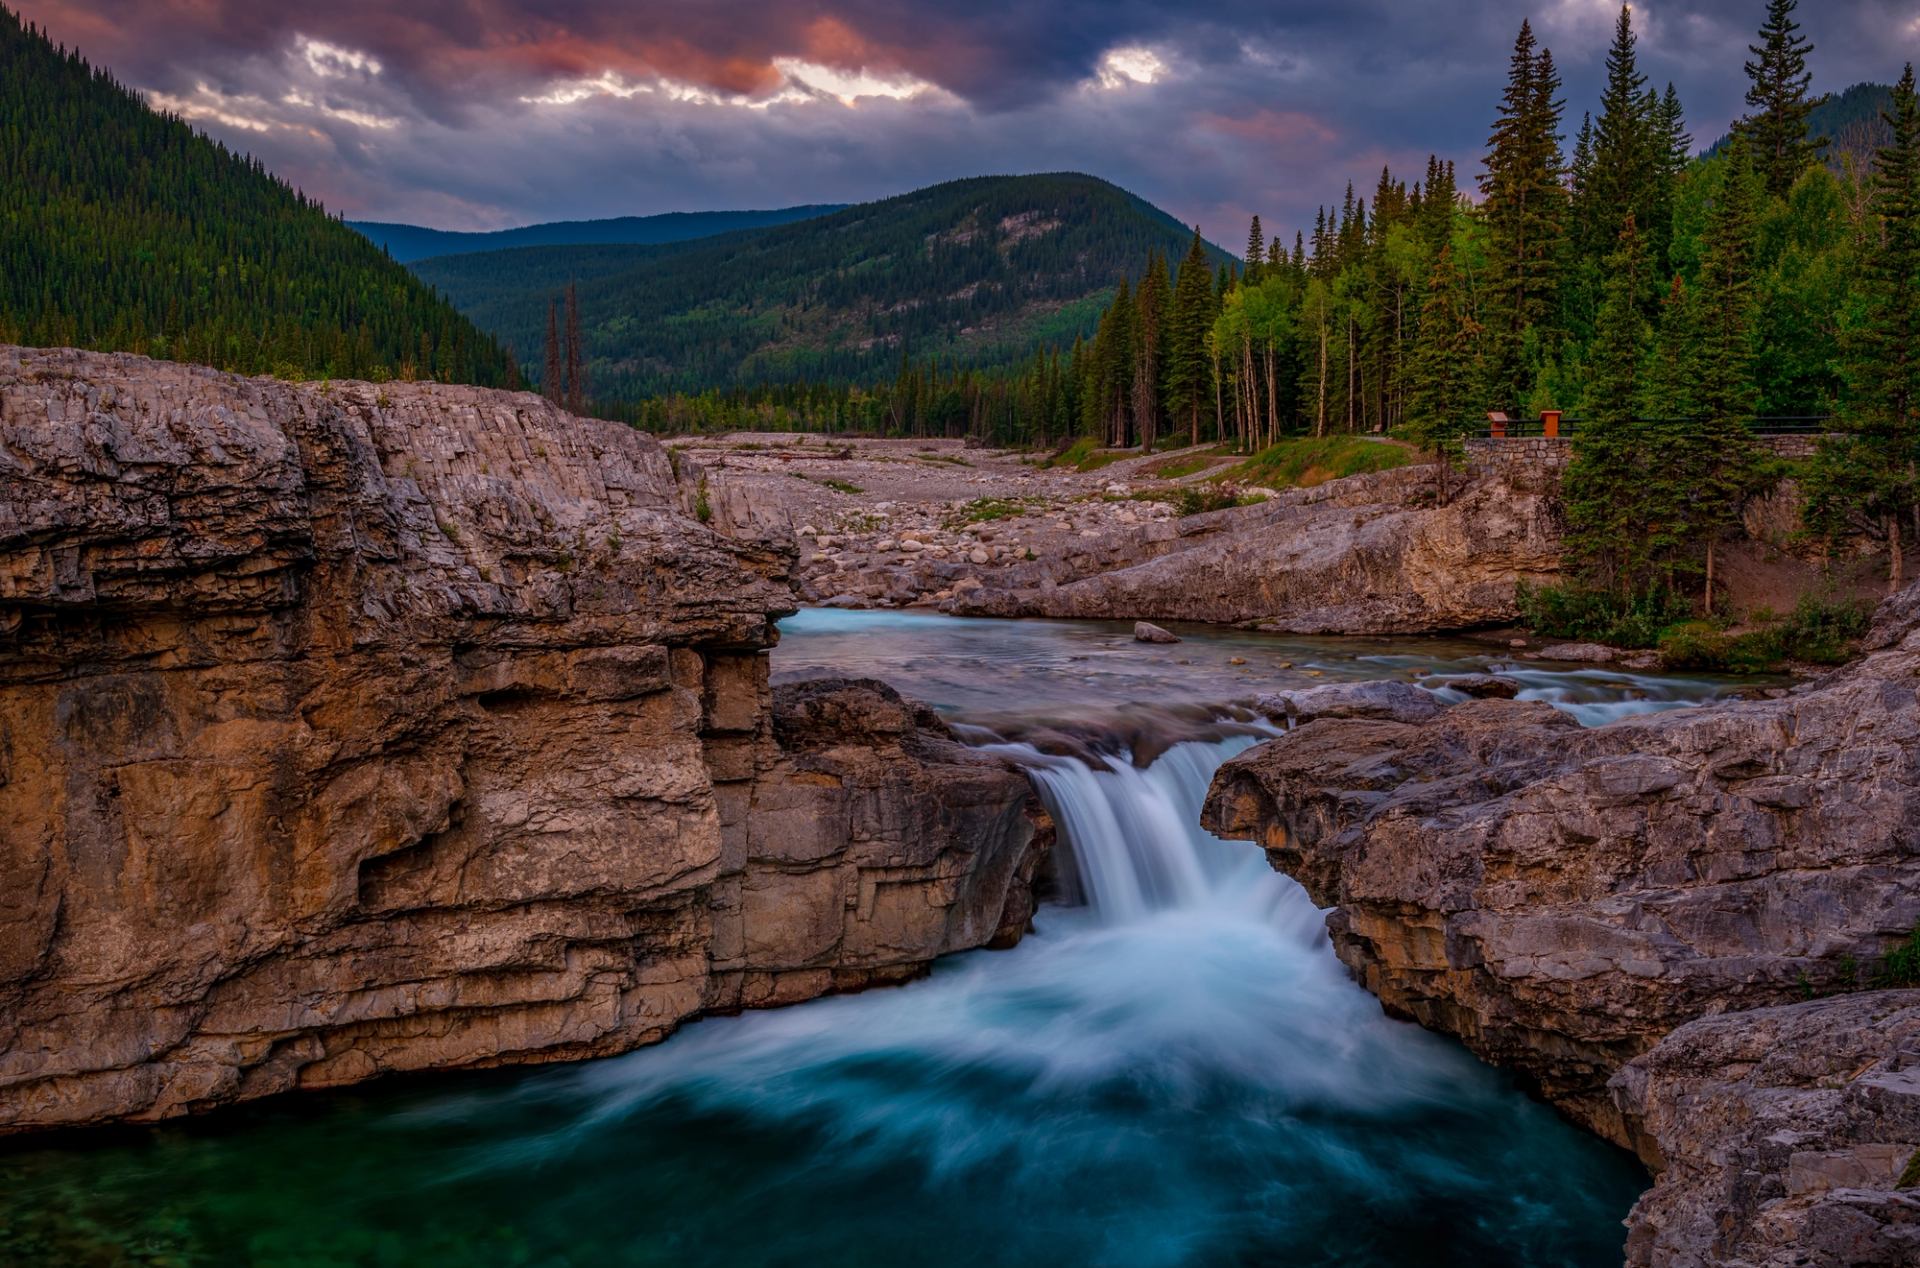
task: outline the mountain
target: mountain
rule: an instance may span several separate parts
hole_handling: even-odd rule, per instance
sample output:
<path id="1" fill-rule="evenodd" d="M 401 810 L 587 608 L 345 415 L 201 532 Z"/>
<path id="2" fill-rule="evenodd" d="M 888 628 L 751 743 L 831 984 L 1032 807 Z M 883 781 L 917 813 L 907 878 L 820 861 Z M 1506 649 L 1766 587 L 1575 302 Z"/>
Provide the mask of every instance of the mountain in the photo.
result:
<path id="1" fill-rule="evenodd" d="M 1876 151 L 1892 142 L 1892 132 L 1882 113 L 1891 107 L 1892 89 L 1889 85 L 1863 82 L 1821 99 L 1808 116 L 1809 136 L 1826 136 L 1831 141 L 1824 155 L 1827 163 L 1840 171 L 1850 162 L 1861 175 L 1870 171 Z M 1720 153 L 1732 139 L 1729 134 L 1717 141 L 1706 153 L 1710 156 Z"/>
<path id="2" fill-rule="evenodd" d="M 382 251 L 266 171 L 261 164 L 211 141 L 48 40 L 0 5 L 0 341 L 135 352 L 251 373 L 344 377 L 419 376 L 493 385 L 509 382 L 515 370 L 503 349 Z"/>
<path id="3" fill-rule="evenodd" d="M 653 216 L 551 222 L 492 232 L 456 232 L 398 223 L 351 221 L 345 223 L 387 250 L 394 260 L 405 263 L 443 255 L 522 247 L 606 244 L 654 245 L 701 238 L 740 230 L 790 223 L 841 211 L 846 204 L 818 204 L 777 209 L 658 214 Z"/>
<path id="4" fill-rule="evenodd" d="M 1194 231 L 1112 183 L 1076 173 L 963 179 L 797 223 L 666 245 L 525 248 L 431 259 L 413 266 L 467 314 L 529 357 L 545 341 L 550 303 L 576 282 L 594 396 L 612 403 L 657 393 L 801 379 L 866 382 L 892 376 L 904 355 L 982 367 L 1012 364 L 1092 330 L 1116 283 L 1141 271 L 1151 250 L 1180 258 Z M 1211 247 L 1216 264 L 1230 257 Z"/>

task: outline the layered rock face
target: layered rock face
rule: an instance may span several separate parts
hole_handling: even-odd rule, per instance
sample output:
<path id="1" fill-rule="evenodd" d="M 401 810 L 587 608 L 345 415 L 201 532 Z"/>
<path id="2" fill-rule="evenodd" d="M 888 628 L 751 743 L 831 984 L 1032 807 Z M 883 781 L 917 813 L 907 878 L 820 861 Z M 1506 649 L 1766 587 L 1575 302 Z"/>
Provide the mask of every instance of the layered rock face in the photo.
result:
<path id="1" fill-rule="evenodd" d="M 1513 487 L 1494 479 L 1477 480 L 1444 506 L 1432 504 L 1433 469 L 1410 468 L 1344 479 L 1279 494 L 1254 507 L 1236 508 L 1131 528 L 1043 568 L 1010 568 L 981 578 L 983 585 L 956 589 L 949 609 L 974 615 L 1202 620 L 1297 634 L 1393 634 L 1455 629 L 1514 619 L 1518 583 L 1547 581 L 1558 574 L 1562 534 L 1551 490 Z"/>
<path id="2" fill-rule="evenodd" d="M 1615 1076 L 1612 1087 L 1622 1109 L 1660 1147 L 1661 1180 L 1635 1207 L 1626 1257 L 1630 1265 L 1738 1264 L 1755 1268 L 1849 1265 L 1904 1266 L 1920 1263 L 1920 991 L 1883 991 L 1718 1016 L 1687 1024 Z"/>
<path id="3" fill-rule="evenodd" d="M 1881 1100 L 1817 1102 L 1882 1061 L 1902 1087 L 1920 1058 L 1905 1028 L 1877 1047 L 1853 1042 L 1868 1017 L 1910 1017 L 1914 997 L 1870 991 L 1837 1003 L 1779 1005 L 1865 985 L 1877 963 L 1920 923 L 1920 585 L 1885 605 L 1863 661 L 1783 698 L 1677 711 L 1586 729 L 1544 704 L 1475 699 L 1425 718 L 1404 708 L 1348 718 L 1326 714 L 1225 764 L 1212 787 L 1205 816 L 1216 833 L 1257 841 L 1325 907 L 1336 953 L 1391 1011 L 1457 1036 L 1484 1058 L 1524 1072 L 1573 1117 L 1667 1171 L 1637 1217 L 1637 1242 L 1647 1263 L 1908 1263 L 1904 1258 L 1691 1258 L 1683 1248 L 1705 1226 L 1749 1225 L 1784 1245 L 1846 1216 L 1807 1201 L 1789 1171 L 1833 1123 L 1849 1120 L 1852 1142 L 1879 1141 L 1888 1157 L 1920 1149 L 1908 1102 L 1871 1128 Z M 1811 1097 L 1803 1136 L 1752 1135 L 1758 1122 L 1797 1122 L 1796 1087 Z M 1765 1064 L 1763 1033 L 1800 1048 Z M 1662 1241 L 1660 1220 L 1694 1229 Z"/>
<path id="4" fill-rule="evenodd" d="M 1049 836 L 1023 776 L 954 742 L 933 718 L 874 683 L 815 684 L 776 696 L 766 678 L 773 617 L 791 607 L 784 554 L 726 541 L 695 524 L 663 450 L 627 428 L 570 418 L 534 397 L 428 385 L 287 385 L 129 357 L 0 348 L 0 1129 L 164 1116 L 283 1089 L 346 1083 L 389 1071 L 551 1060 L 618 1051 L 658 1039 L 701 1010 L 779 1003 L 910 975 L 939 953 L 1016 937 L 1032 904 L 1028 881 Z"/>

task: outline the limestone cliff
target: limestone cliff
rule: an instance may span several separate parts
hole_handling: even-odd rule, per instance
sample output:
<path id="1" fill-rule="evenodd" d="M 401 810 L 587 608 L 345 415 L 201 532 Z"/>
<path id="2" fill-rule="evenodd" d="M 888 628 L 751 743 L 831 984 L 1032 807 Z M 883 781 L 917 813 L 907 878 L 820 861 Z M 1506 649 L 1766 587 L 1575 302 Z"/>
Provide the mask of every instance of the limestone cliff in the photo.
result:
<path id="1" fill-rule="evenodd" d="M 664 451 L 628 428 L 570 418 L 535 397 L 431 385 L 286 384 L 131 357 L 0 349 L 0 1129 L 170 1115 L 284 1089 L 345 1083 L 390 1071 L 550 1060 L 613 1052 L 656 1040 L 703 1010 L 786 1002 L 913 974 L 937 954 L 1019 935 L 1046 826 L 1021 775 L 954 742 L 934 719 L 876 684 L 833 684 L 774 694 L 766 678 L 773 617 L 792 607 L 783 553 L 722 540 L 693 521 Z"/>

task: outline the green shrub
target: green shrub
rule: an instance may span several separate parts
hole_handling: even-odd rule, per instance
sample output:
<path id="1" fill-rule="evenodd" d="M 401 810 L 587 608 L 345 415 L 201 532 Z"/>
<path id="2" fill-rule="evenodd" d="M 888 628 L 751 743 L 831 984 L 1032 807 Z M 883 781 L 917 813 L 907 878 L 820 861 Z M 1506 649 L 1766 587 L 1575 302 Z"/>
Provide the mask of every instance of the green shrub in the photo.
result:
<path id="1" fill-rule="evenodd" d="M 1920 987 L 1920 926 L 1916 926 L 1905 942 L 1888 955 L 1874 981 L 1875 986 L 1883 989 Z"/>
<path id="2" fill-rule="evenodd" d="M 1121 451 L 1102 450 L 1095 438 L 1082 436 L 1047 460 L 1044 465 L 1049 468 L 1070 467 L 1082 473 L 1098 470 L 1127 455 Z"/>
<path id="3" fill-rule="evenodd" d="M 710 522 L 713 514 L 708 494 L 708 480 L 703 475 L 697 487 L 694 508 L 696 518 L 703 524 Z"/>
<path id="4" fill-rule="evenodd" d="M 1866 632 L 1871 616 L 1871 605 L 1856 601 L 1834 601 L 1804 595 L 1785 619 L 1756 610 L 1754 617 L 1760 627 L 1740 634 L 1730 634 L 1704 622 L 1687 622 L 1670 628 L 1659 643 L 1663 658 L 1669 668 L 1731 673 L 1761 673 L 1781 670 L 1787 663 L 1841 664 L 1852 656 L 1856 640 Z"/>
<path id="5" fill-rule="evenodd" d="M 1655 648 L 1669 629 L 1692 619 L 1691 604 L 1682 596 L 1661 586 L 1625 598 L 1610 592 L 1571 586 L 1552 585 L 1536 587 L 1521 583 L 1516 599 L 1524 622 L 1538 635 L 1546 638 L 1601 642 L 1616 646 L 1640 649 Z"/>

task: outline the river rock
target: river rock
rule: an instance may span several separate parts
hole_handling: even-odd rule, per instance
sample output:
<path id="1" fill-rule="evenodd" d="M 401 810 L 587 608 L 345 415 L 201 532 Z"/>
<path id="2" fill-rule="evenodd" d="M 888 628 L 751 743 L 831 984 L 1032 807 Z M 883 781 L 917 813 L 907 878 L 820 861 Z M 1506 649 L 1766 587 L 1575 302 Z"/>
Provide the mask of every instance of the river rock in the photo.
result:
<path id="1" fill-rule="evenodd" d="M 1523 688 L 1523 684 L 1512 678 L 1497 674 L 1475 673 L 1434 675 L 1424 680 L 1425 685 L 1435 690 L 1452 690 L 1474 698 L 1491 698 L 1514 699 Z"/>
<path id="2" fill-rule="evenodd" d="M 1180 638 L 1164 628 L 1146 621 L 1140 621 L 1135 624 L 1132 637 L 1138 642 L 1157 644 L 1171 644 L 1181 642 Z"/>
<path id="3" fill-rule="evenodd" d="M 1619 659 L 1621 654 L 1614 648 L 1601 644 L 1585 642 L 1551 644 L 1530 654 L 1529 659 L 1578 663 L 1610 664 Z"/>
<path id="4" fill-rule="evenodd" d="M 1322 718 L 1363 718 L 1415 723 L 1431 719 L 1446 709 L 1446 703 L 1431 690 L 1403 682 L 1381 679 L 1376 681 L 1333 683 L 1314 687 L 1261 694 L 1255 698 L 1256 707 L 1272 718 L 1300 724 Z"/>
<path id="5" fill-rule="evenodd" d="M 1049 829 L 1022 774 L 955 742 L 932 715 L 871 682 L 769 689 L 772 618 L 792 608 L 787 552 L 719 537 L 689 513 L 695 496 L 654 441 L 628 427 L 569 417 L 535 396 L 424 384 L 287 384 L 126 356 L 0 348 L 0 823 L 0 1130 L 170 1116 L 288 1089 L 350 1084 L 385 1072 L 540 1062 L 617 1052 L 659 1039 L 702 1011 L 783 1003 L 914 975 L 938 954 L 1017 937 Z"/>

